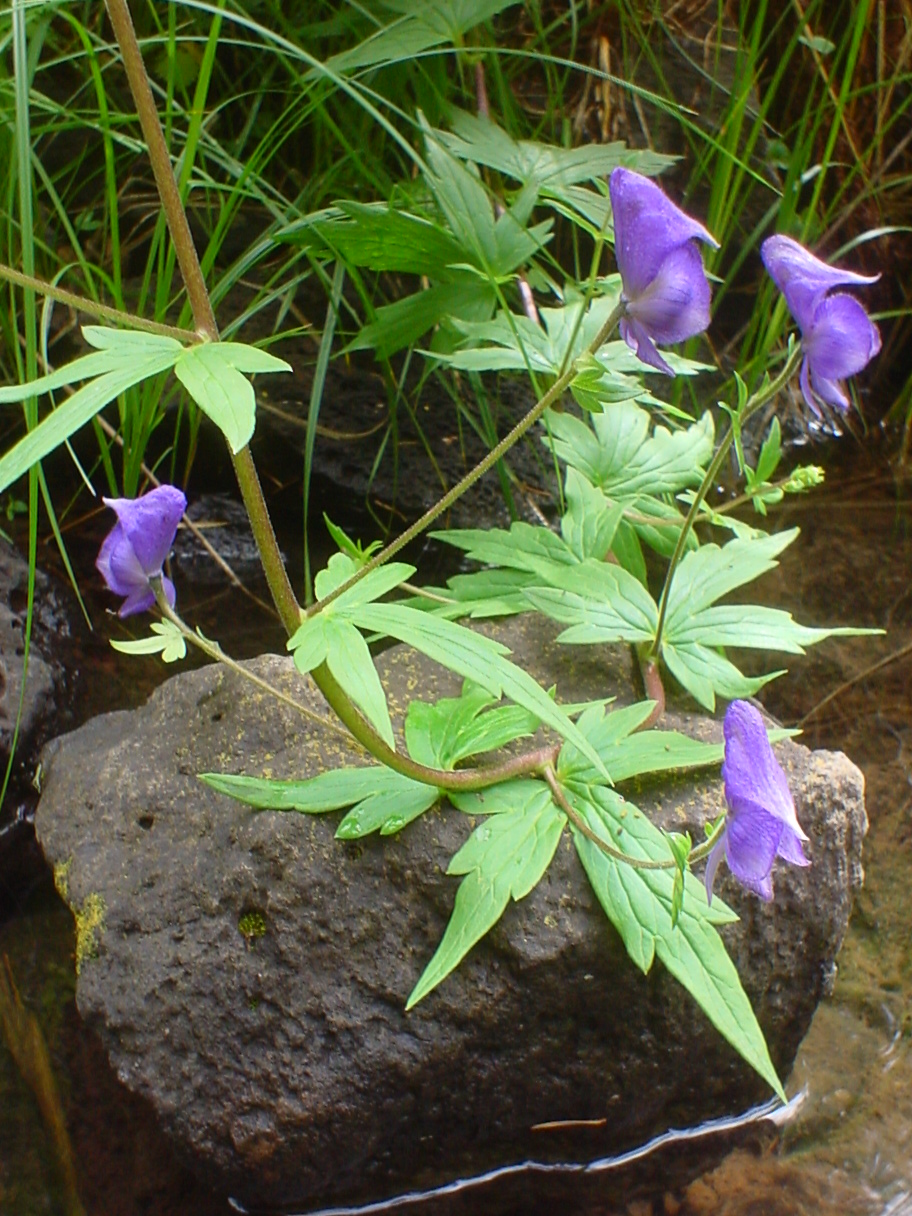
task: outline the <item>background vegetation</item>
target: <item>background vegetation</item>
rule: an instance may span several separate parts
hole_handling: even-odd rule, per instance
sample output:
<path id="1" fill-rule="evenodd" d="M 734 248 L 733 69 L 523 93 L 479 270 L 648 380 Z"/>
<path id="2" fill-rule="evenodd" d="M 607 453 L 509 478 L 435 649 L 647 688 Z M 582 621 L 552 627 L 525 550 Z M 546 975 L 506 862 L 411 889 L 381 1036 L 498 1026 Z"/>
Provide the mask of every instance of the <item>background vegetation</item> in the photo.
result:
<path id="1" fill-rule="evenodd" d="M 421 428 L 420 402 L 429 365 L 412 354 L 427 343 L 424 333 L 389 342 L 369 328 L 387 306 L 428 283 L 341 241 L 288 239 L 289 231 L 314 231 L 340 200 L 399 209 L 428 207 L 422 127 L 451 131 L 463 115 L 486 113 L 512 140 L 536 140 L 567 149 L 618 142 L 678 159 L 664 180 L 718 238 L 713 337 L 696 341 L 687 353 L 750 377 L 784 333 L 788 318 L 755 257 L 761 238 L 778 229 L 868 272 L 886 271 L 876 299 L 886 343 L 852 427 L 911 417 L 912 381 L 907 369 L 910 181 L 912 14 L 907 0 L 709 3 L 619 0 L 615 3 L 484 0 L 374 0 L 372 4 L 220 0 L 215 3 L 135 4 L 134 13 L 224 335 L 297 338 L 294 363 L 314 365 L 309 407 L 300 411 L 307 484 L 327 361 L 373 345 L 386 388 L 387 417 L 376 433 L 377 452 L 397 441 L 399 417 L 407 411 Z M 0 157 L 12 167 L 0 197 L 1 259 L 114 306 L 185 326 L 190 320 L 118 55 L 100 5 L 36 3 L 24 10 L 29 89 L 18 87 L 12 70 L 13 16 L 0 16 Z M 197 448 L 199 413 L 165 386 L 165 376 L 125 392 L 107 423 L 97 422 L 98 465 L 109 492 L 135 494 L 147 456 L 169 479 L 186 482 Z M 535 217 L 554 221 L 551 240 L 530 259 L 529 280 L 543 303 L 567 276 L 586 278 L 600 215 L 590 198 L 581 209 L 565 198 L 538 201 Z M 77 317 L 59 305 L 32 318 L 18 288 L 3 285 L 1 376 L 8 383 L 36 373 L 25 364 L 30 328 L 40 329 L 39 349 L 52 367 L 71 355 Z M 498 431 L 497 404 L 479 382 L 466 394 L 446 375 L 446 391 L 461 421 L 490 444 Z M 514 204 L 522 185 L 491 157 L 482 171 L 506 207 Z M 698 381 L 677 384 L 678 404 L 699 415 Z M 320 343 L 327 322 L 336 340 Z"/>

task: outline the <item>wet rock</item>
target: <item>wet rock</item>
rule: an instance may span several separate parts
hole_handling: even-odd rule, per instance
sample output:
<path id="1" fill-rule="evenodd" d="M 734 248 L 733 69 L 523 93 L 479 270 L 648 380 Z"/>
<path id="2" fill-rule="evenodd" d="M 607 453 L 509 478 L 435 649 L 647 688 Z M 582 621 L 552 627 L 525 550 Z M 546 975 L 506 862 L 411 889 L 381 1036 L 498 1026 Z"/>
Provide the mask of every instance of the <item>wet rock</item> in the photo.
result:
<path id="1" fill-rule="evenodd" d="M 18 721 L 19 729 L 11 780 L 0 813 L 0 913 L 7 908 L 44 872 L 44 864 L 35 845 L 32 821 L 36 794 L 31 784 L 35 776 L 41 746 L 62 727 L 69 701 L 63 650 L 70 636 L 69 614 L 64 600 L 51 578 L 40 570 L 36 571 L 32 628 L 27 667 L 25 661 L 25 638 L 28 595 L 28 564 L 11 544 L 0 537 L 0 780 L 7 767 Z"/>
<path id="2" fill-rule="evenodd" d="M 200 785 L 195 774 L 208 769 L 285 777 L 317 772 L 348 757 L 341 740 L 222 669 L 180 674 L 159 689 L 142 709 L 99 717 L 47 748 L 37 833 L 77 919 L 78 1007 L 103 1042 L 122 1081 L 153 1105 L 164 1126 L 206 1179 L 251 1205 L 360 1202 L 525 1160 L 583 1160 L 623 1151 L 671 1128 L 742 1109 L 768 1094 L 659 964 L 644 978 L 635 968 L 597 905 L 570 845 L 561 845 L 546 877 L 428 999 L 407 1015 L 404 1002 L 441 937 L 458 884 L 444 870 L 472 825 L 454 810 L 434 810 L 397 836 L 343 845 L 332 837 L 339 817 L 254 812 Z M 772 905 L 743 894 L 726 873 L 717 888 L 743 915 L 725 934 L 781 1072 L 787 1073 L 818 1000 L 828 991 L 861 870 L 861 841 L 866 827 L 862 775 L 844 756 L 779 745 L 814 862 L 808 869 L 777 868 Z M 634 686 L 627 652 L 557 647 L 551 624 L 530 616 L 500 625 L 502 638 L 546 685 L 556 682 L 564 700 L 620 693 Z M 625 791 L 662 824 L 697 834 L 721 808 L 721 781 L 713 775 Z M 457 681 L 400 647 L 378 659 L 394 711 L 417 689 L 430 698 L 455 691 Z M 319 709 L 287 659 L 264 655 L 254 670 Z M 696 735 L 719 738 L 719 723 L 691 715 L 675 721 Z"/>

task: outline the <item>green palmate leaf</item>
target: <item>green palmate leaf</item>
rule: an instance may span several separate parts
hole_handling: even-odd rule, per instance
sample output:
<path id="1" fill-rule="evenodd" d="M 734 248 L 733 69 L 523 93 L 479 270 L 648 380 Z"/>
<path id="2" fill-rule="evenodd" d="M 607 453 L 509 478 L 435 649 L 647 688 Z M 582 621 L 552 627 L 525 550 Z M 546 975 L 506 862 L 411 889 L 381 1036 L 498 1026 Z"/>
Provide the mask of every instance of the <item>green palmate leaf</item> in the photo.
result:
<path id="1" fill-rule="evenodd" d="M 565 496 L 567 508 L 561 519 L 561 534 L 574 555 L 580 560 L 591 558 L 597 561 L 604 561 L 611 549 L 624 512 L 624 504 L 619 503 L 612 505 L 601 490 L 594 486 L 574 468 L 568 468 L 565 483 Z"/>
<path id="2" fill-rule="evenodd" d="M 185 350 L 174 338 L 86 325 L 83 329 L 84 338 L 99 349 L 58 372 L 25 385 L 0 390 L 0 403 L 18 401 L 89 376 L 93 377 L 35 427 L 0 459 L 0 492 L 6 489 L 30 468 L 67 440 L 109 403 L 129 388 L 172 367 Z"/>
<path id="3" fill-rule="evenodd" d="M 389 746 L 396 747 L 384 691 L 365 640 L 349 618 L 352 612 L 374 599 L 387 594 L 415 572 L 415 568 L 404 563 L 389 563 L 370 572 L 317 614 L 304 620 L 287 643 L 287 649 L 293 651 L 295 664 L 302 673 L 310 672 L 324 661 L 346 694 L 359 708 Z M 337 553 L 331 557 L 327 566 L 316 575 L 315 593 L 321 598 L 329 595 L 360 569 L 361 561 L 347 553 Z"/>
<path id="4" fill-rule="evenodd" d="M 570 150 L 534 141 L 517 141 L 489 118 L 483 119 L 462 110 L 452 109 L 449 115 L 454 134 L 439 133 L 439 138 L 455 156 L 493 169 L 525 185 L 560 187 L 595 181 L 607 176 L 619 165 L 626 165 L 648 175 L 656 175 L 673 162 L 674 158 L 652 153 L 631 152 L 622 142 L 607 144 L 587 144 Z"/>
<path id="5" fill-rule="evenodd" d="M 645 587 L 648 585 L 648 575 L 644 553 L 635 528 L 622 519 L 618 526 L 612 546 L 612 550 L 620 566 L 630 574 Z"/>
<path id="6" fill-rule="evenodd" d="M 414 782 L 411 788 L 402 787 L 386 792 L 377 791 L 350 810 L 341 821 L 335 835 L 342 840 L 359 839 L 376 832 L 383 836 L 396 834 L 431 808 L 440 798 L 438 790 Z"/>
<path id="7" fill-rule="evenodd" d="M 503 811 L 480 824 L 450 862 L 448 873 L 466 875 L 456 895 L 453 912 L 441 943 L 409 997 L 406 1008 L 410 1009 L 442 981 L 500 918 L 510 899 L 519 900 L 529 893 L 542 877 L 554 854 L 566 821 L 564 814 L 552 803 L 549 789 L 540 783 L 538 800 L 529 806 L 524 782 L 519 793 L 525 802 L 519 811 Z M 510 796 L 506 785 L 500 788 L 500 797 Z"/>
<path id="8" fill-rule="evenodd" d="M 330 671 L 346 694 L 361 710 L 387 744 L 395 750 L 395 741 L 384 691 L 366 642 L 356 627 L 347 621 L 328 616 L 324 625 L 324 633 L 327 649 L 325 660 Z"/>
<path id="9" fill-rule="evenodd" d="M 316 236 L 325 243 L 327 252 L 340 256 L 348 263 L 373 270 L 424 275 L 435 278 L 445 273 L 449 266 L 464 258 L 464 252 L 455 237 L 443 226 L 423 216 L 395 210 L 387 204 L 365 204 L 346 201 L 339 204 L 339 214 L 315 224 L 310 229 L 297 229 L 291 234 L 308 243 Z"/>
<path id="10" fill-rule="evenodd" d="M 512 524 L 509 530 L 499 529 L 455 529 L 430 533 L 432 537 L 465 551 L 471 559 L 490 565 L 538 573 L 555 567 L 577 565 L 578 558 L 567 542 L 547 528 L 519 521 Z"/>
<path id="11" fill-rule="evenodd" d="M 620 402 L 609 410 L 590 418 L 591 425 L 566 413 L 548 415 L 550 441 L 558 457 L 579 471 L 611 499 L 633 500 L 642 495 L 670 494 L 700 482 L 705 465 L 713 454 L 714 426 L 711 414 L 707 411 L 700 421 L 676 432 L 657 425 L 649 437 L 652 419 L 648 412 L 630 402 Z"/>
<path id="12" fill-rule="evenodd" d="M 385 357 L 415 343 L 433 327 L 444 322 L 451 326 L 456 321 L 470 323 L 483 321 L 492 315 L 496 302 L 494 285 L 467 274 L 451 272 L 446 282 L 435 285 L 376 310 L 374 321 L 364 326 L 346 350 L 375 349 L 379 357 Z"/>
<path id="13" fill-rule="evenodd" d="M 386 595 L 412 576 L 416 568 L 406 563 L 390 562 L 373 570 L 322 610 L 322 614 L 344 616 L 354 608 Z M 315 592 L 320 599 L 328 596 L 359 570 L 360 563 L 348 556 L 340 553 L 330 558 L 326 568 L 318 573 L 315 580 Z"/>
<path id="14" fill-rule="evenodd" d="M 455 264 L 468 263 L 492 279 L 507 277 L 535 255 L 550 238 L 550 222 L 527 229 L 524 225 L 531 207 L 521 199 L 517 208 L 508 210 L 497 218 L 490 199 L 478 176 L 447 151 L 434 132 L 425 126 L 426 153 L 429 169 L 424 176 L 450 228 L 464 252 Z"/>
<path id="15" fill-rule="evenodd" d="M 151 623 L 153 636 L 126 642 L 112 639 L 110 643 L 113 649 L 126 654 L 143 655 L 160 653 L 164 662 L 168 663 L 183 659 L 186 654 L 186 642 L 177 626 L 169 621 Z"/>
<path id="16" fill-rule="evenodd" d="M 406 3 L 385 0 L 384 8 L 403 14 L 400 18 L 380 29 L 355 47 L 332 57 L 327 61 L 325 69 L 313 69 L 311 75 L 318 75 L 327 70 L 334 75 L 349 75 L 359 70 L 398 64 L 444 44 L 462 45 L 462 38 L 467 31 L 514 4 L 518 0 L 410 0 Z"/>
<path id="17" fill-rule="evenodd" d="M 673 638 L 675 644 L 701 643 L 712 646 L 730 646 L 746 648 L 777 650 L 788 653 L 803 654 L 807 646 L 814 645 L 830 636 L 851 636 L 880 633 L 881 630 L 849 627 L 808 627 L 795 622 L 789 612 L 757 605 L 732 604 L 707 607 L 689 620 L 678 619 L 675 623 Z"/>
<path id="18" fill-rule="evenodd" d="M 608 318 L 617 302 L 617 294 L 596 296 L 587 307 L 584 299 L 568 295 L 568 303 L 560 308 L 541 308 L 541 326 L 524 316 L 507 315 L 501 311 L 493 320 L 478 324 L 458 324 L 471 345 L 485 344 L 481 350 L 465 350 L 437 356 L 458 368 L 481 370 L 487 368 L 529 370 L 557 376 L 567 364 L 586 350 Z M 618 352 L 620 359 L 629 367 L 627 357 Z"/>
<path id="19" fill-rule="evenodd" d="M 452 622 L 398 603 L 373 603 L 360 606 L 351 613 L 351 620 L 360 628 L 393 637 L 486 689 L 494 697 L 506 696 L 555 730 L 564 738 L 572 741 L 601 769 L 601 761 L 564 712 L 527 673 L 507 660 L 508 649 L 503 645 Z"/>
<path id="20" fill-rule="evenodd" d="M 599 754 L 616 785 L 644 774 L 716 766 L 723 760 L 723 745 L 695 740 L 678 732 L 639 729 L 654 709 L 654 701 L 644 701 L 606 712 L 603 706 L 595 705 L 586 709 L 577 721 L 578 727 Z M 561 749 L 557 767 L 558 776 L 564 781 L 586 784 L 596 781 L 598 777 L 588 761 L 572 745 L 566 744 Z"/>
<path id="21" fill-rule="evenodd" d="M 212 788 L 257 808 L 317 814 L 352 807 L 337 829 L 337 838 L 354 839 L 378 830 L 383 834 L 392 834 L 430 808 L 439 797 L 437 789 L 403 776 L 382 765 L 329 770 L 310 779 L 285 781 L 215 773 L 200 774 L 200 779 Z"/>
<path id="22" fill-rule="evenodd" d="M 610 503 L 621 504 L 632 521 L 620 519 L 612 548 L 622 566 L 646 585 L 646 566 L 641 547 L 641 540 L 665 557 L 671 555 L 682 520 L 681 513 L 670 497 L 689 485 L 699 484 L 705 464 L 712 455 L 714 430 L 711 415 L 707 412 L 699 422 L 674 432 L 658 426 L 650 438 L 651 415 L 632 402 L 620 402 L 588 423 L 565 413 L 548 415 L 549 442 L 558 457 L 579 474 L 594 487 L 599 487 Z M 696 539 L 690 538 L 689 547 L 695 547 Z"/>
<path id="23" fill-rule="evenodd" d="M 304 621 L 286 645 L 288 649 L 293 650 L 293 657 L 296 668 L 303 674 L 307 674 L 324 662 L 328 654 L 329 644 L 326 635 L 326 617 L 321 613 Z"/>
<path id="24" fill-rule="evenodd" d="M 502 278 L 507 278 L 538 254 L 551 239 L 552 231 L 552 221 L 546 221 L 527 228 L 520 221 L 514 209 L 509 209 L 495 221 L 495 260 L 492 269 L 494 274 Z"/>
<path id="25" fill-rule="evenodd" d="M 596 414 L 603 412 L 606 408 L 622 402 L 636 400 L 657 405 L 662 404 L 644 389 L 642 382 L 635 377 L 614 370 L 584 351 L 577 359 L 577 372 L 570 386 L 574 398 L 583 410 Z"/>
<path id="26" fill-rule="evenodd" d="M 782 669 L 754 678 L 745 677 L 733 663 L 715 650 L 698 643 L 677 645 L 666 638 L 662 646 L 662 657 L 670 672 L 691 694 L 702 705 L 712 713 L 715 709 L 715 701 L 717 693 L 727 700 L 752 696 L 767 683 L 785 673 Z"/>
<path id="27" fill-rule="evenodd" d="M 468 261 L 480 268 L 493 269 L 497 254 L 497 245 L 494 231 L 495 221 L 491 200 L 479 177 L 450 155 L 434 137 L 429 127 L 423 122 L 428 169 L 425 178 L 446 221 L 450 230 L 463 249 L 462 262 Z"/>
<path id="28" fill-rule="evenodd" d="M 600 903 L 622 938 L 632 960 L 646 973 L 656 956 L 687 989 L 723 1036 L 784 1100 L 784 1094 L 760 1028 L 734 966 L 714 926 L 736 918 L 716 897 L 709 909 L 703 887 L 689 872 L 683 879 L 684 896 L 676 924 L 672 924 L 677 868 L 658 870 L 635 869 L 608 856 L 580 832 L 572 828 L 575 846 Z M 614 791 L 603 788 L 590 792 L 598 801 L 571 791 L 572 803 L 589 828 L 613 846 L 645 860 L 667 860 L 670 854 L 667 840 L 631 803 L 623 801 Z"/>
<path id="29" fill-rule="evenodd" d="M 724 546 L 706 545 L 684 557 L 677 571 L 668 598 L 668 609 L 661 654 L 669 670 L 702 705 L 713 711 L 717 694 L 728 698 L 749 696 L 780 672 L 753 679 L 743 676 L 736 666 L 715 649 L 722 646 L 777 650 L 789 653 L 804 653 L 804 648 L 835 635 L 854 635 L 878 631 L 848 628 L 809 628 L 796 623 L 786 611 L 753 605 L 714 605 L 713 601 L 776 566 L 775 558 L 797 536 L 797 528 L 777 535 L 734 539 Z"/>
<path id="30" fill-rule="evenodd" d="M 729 592 L 759 577 L 776 566 L 776 558 L 798 535 L 798 528 L 793 528 L 776 535 L 745 539 L 733 539 L 723 546 L 707 544 L 685 555 L 676 571 L 668 597 L 666 636 L 674 637 L 678 628 L 685 626 L 698 613 Z"/>
<path id="31" fill-rule="evenodd" d="M 250 374 L 293 370 L 288 363 L 254 347 L 232 342 L 209 342 L 185 349 L 174 364 L 174 374 L 195 402 L 223 433 L 233 453 L 238 453 L 249 441 L 254 431 L 256 406 L 253 386 L 243 373 Z"/>
<path id="32" fill-rule="evenodd" d="M 538 718 L 519 706 L 497 704 L 494 698 L 482 688 L 466 680 L 460 697 L 443 699 L 433 704 L 412 700 L 407 713 L 405 728 L 406 743 L 411 757 L 429 767 L 452 769 L 460 762 L 471 756 L 500 748 L 520 737 L 533 734 L 539 727 Z"/>
<path id="33" fill-rule="evenodd" d="M 79 381 L 92 379 L 107 372 L 114 370 L 110 356 L 101 351 L 95 351 L 89 354 L 74 360 L 54 372 L 23 384 L 0 387 L 0 404 L 13 404 L 35 396 L 50 392 Z M 175 342 L 174 344 L 179 354 L 180 344 Z"/>
<path id="34" fill-rule="evenodd" d="M 492 569 L 469 574 L 452 576 L 447 583 L 447 590 L 452 602 L 443 606 L 434 605 L 435 615 L 476 619 L 518 614 L 529 609 L 524 596 L 524 589 L 539 582 L 535 575 L 523 571 Z"/>
<path id="35" fill-rule="evenodd" d="M 531 605 L 553 619 L 570 626 L 559 635 L 558 641 L 566 643 L 599 643 L 615 641 L 648 642 L 654 638 L 658 619 L 657 606 L 645 588 L 622 567 L 590 559 L 564 572 L 556 572 L 551 579 L 552 586 L 526 588 L 523 593 Z"/>

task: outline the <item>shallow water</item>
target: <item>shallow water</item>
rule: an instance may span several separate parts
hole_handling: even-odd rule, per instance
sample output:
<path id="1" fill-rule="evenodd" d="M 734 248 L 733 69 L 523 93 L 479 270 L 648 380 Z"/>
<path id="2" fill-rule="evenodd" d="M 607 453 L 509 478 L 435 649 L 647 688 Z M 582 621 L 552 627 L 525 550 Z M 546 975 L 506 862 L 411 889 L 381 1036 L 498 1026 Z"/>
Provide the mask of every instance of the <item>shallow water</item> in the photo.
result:
<path id="1" fill-rule="evenodd" d="M 885 627 L 884 638 L 836 639 L 791 662 L 791 673 L 768 687 L 763 698 L 770 710 L 790 726 L 804 719 L 805 744 L 842 749 L 865 771 L 870 830 L 865 849 L 866 887 L 858 901 L 833 998 L 819 1009 L 788 1086 L 790 1095 L 805 1094 L 773 1149 L 769 1133 L 754 1138 L 680 1193 L 666 1193 L 658 1154 L 646 1196 L 617 1209 L 610 1186 L 586 1211 L 637 1216 L 723 1216 L 824 1214 L 912 1216 L 912 1029 L 909 870 L 912 856 L 912 502 L 876 455 L 844 444 L 824 490 L 793 503 L 774 517 L 777 528 L 800 524 L 803 535 L 760 586 L 760 595 L 811 623 L 851 623 Z M 227 1199 L 207 1193 L 174 1158 L 144 1106 L 121 1086 L 75 1012 L 72 919 L 45 878 L 24 898 L 13 917 L 0 924 L 0 947 L 27 1009 L 35 1014 L 47 1041 L 71 1140 L 80 1200 L 92 1216 L 132 1216 L 147 1212 L 227 1213 Z M 34 1098 L 6 1050 L 0 1046 L 0 1210 L 13 1216 L 69 1210 L 58 1160 Z M 180 587 L 186 615 L 239 654 L 281 645 L 281 632 L 253 607 L 238 613 L 236 597 L 215 586 L 196 585 L 197 608 L 190 607 L 190 589 Z M 84 663 L 108 708 L 142 699 L 146 690 L 100 637 L 85 645 Z M 240 635 L 229 640 L 217 621 L 226 616 L 245 622 Z M 75 553 L 88 585 L 93 549 Z M 103 635 L 111 623 L 99 609 L 95 618 Z M 817 708 L 824 697 L 851 681 L 833 700 Z"/>

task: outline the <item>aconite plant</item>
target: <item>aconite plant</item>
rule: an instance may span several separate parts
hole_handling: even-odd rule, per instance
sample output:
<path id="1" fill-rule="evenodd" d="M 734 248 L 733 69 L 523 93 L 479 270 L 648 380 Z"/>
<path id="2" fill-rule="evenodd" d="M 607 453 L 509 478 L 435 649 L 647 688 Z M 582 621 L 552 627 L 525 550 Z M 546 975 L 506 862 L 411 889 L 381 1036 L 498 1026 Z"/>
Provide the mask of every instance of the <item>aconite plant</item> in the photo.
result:
<path id="1" fill-rule="evenodd" d="M 405 1001 L 410 1008 L 440 984 L 506 909 L 537 885 L 567 832 L 600 903 L 636 965 L 648 971 L 657 955 L 742 1056 L 783 1097 L 762 1033 L 716 928 L 735 917 L 711 889 L 723 856 L 735 877 L 760 899 L 773 899 L 773 863 L 812 864 L 790 792 L 758 711 L 745 700 L 775 675 L 746 676 L 727 652 L 730 647 L 795 653 L 835 633 L 862 632 L 799 625 L 787 611 L 725 599 L 772 567 L 798 529 L 771 534 L 705 501 L 733 447 L 747 502 L 763 520 L 769 505 L 820 482 L 821 471 L 807 466 L 780 477 L 781 430 L 774 416 L 752 467 L 741 444 L 742 429 L 760 410 L 772 407 L 795 376 L 810 410 L 850 408 L 845 383 L 879 351 L 880 335 L 857 298 L 846 291 L 872 281 L 819 259 L 787 235 L 770 235 L 761 256 L 800 330 L 756 385 L 735 375 L 720 434 L 709 410 L 695 421 L 654 396 L 649 377 L 695 376 L 702 366 L 667 349 L 707 329 L 712 298 L 700 247 L 717 245 L 710 231 L 674 204 L 653 179 L 663 160 L 619 146 L 567 149 L 514 141 L 489 118 L 456 114 L 448 131 L 421 125 L 420 183 L 399 206 L 343 202 L 290 227 L 283 237 L 329 265 L 342 250 L 350 265 L 423 276 L 423 289 L 375 311 L 353 345 L 389 355 L 423 338 L 427 360 L 476 373 L 513 371 L 531 378 L 538 402 L 473 471 L 391 544 L 362 547 L 331 524 L 338 547 L 302 604 L 279 551 L 250 450 L 257 406 L 250 375 L 289 371 L 288 363 L 250 344 L 221 341 L 126 0 L 106 0 L 194 318 L 193 332 L 121 315 L 117 325 L 82 327 L 92 352 L 25 384 L 0 390 L 0 402 L 24 401 L 66 387 L 73 391 L 0 460 L 0 490 L 8 487 L 129 387 L 170 371 L 226 438 L 269 586 L 295 663 L 374 762 L 283 782 L 250 775 L 202 774 L 208 784 L 252 805 L 313 814 L 344 810 L 337 837 L 398 833 L 440 801 L 480 819 L 448 866 L 460 880 L 446 933 Z M 122 651 L 179 660 L 190 643 L 251 679 L 255 677 L 177 615 L 175 588 L 162 570 L 187 503 L 182 489 L 162 485 L 135 499 L 104 499 L 118 516 L 96 563 L 125 616 L 158 610 L 148 638 L 113 645 Z M 415 567 L 393 559 L 539 422 L 540 437 L 563 468 L 560 523 L 437 532 L 480 565 L 438 589 L 414 589 Z M 558 641 L 570 645 L 631 644 L 638 655 L 648 699 L 613 710 L 607 702 L 568 706 L 511 661 L 505 647 L 459 621 L 522 612 L 540 612 L 564 625 Z M 720 763 L 727 809 L 702 842 L 660 830 L 622 798 L 623 784 L 638 775 Z M 404 748 L 397 740 L 366 636 L 402 642 L 464 677 L 461 695 L 431 704 L 417 696 L 404 717 Z M 726 700 L 723 748 L 660 729 L 668 678 L 709 711 Z M 558 212 L 592 242 L 591 270 L 584 281 L 559 283 L 539 266 Z M 30 293 L 73 299 L 22 268 L 0 270 Z M 544 728 L 554 742 L 501 749 Z M 646 550 L 665 568 L 657 584 L 647 576 Z M 494 170 L 506 193 L 496 198 L 485 177 Z M 83 310 L 110 320 L 110 311 L 82 299 Z M 338 302 L 339 267 L 327 276 Z M 611 248 L 617 273 L 602 273 Z M 703 883 L 691 872 L 707 859 Z"/>

